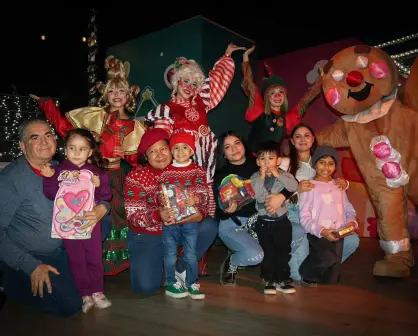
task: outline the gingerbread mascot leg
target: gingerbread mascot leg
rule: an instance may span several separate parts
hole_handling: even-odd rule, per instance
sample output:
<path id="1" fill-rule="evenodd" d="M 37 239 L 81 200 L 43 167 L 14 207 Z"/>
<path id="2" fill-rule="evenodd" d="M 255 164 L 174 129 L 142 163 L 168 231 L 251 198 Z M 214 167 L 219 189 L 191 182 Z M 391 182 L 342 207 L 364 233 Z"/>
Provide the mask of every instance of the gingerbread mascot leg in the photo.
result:
<path id="1" fill-rule="evenodd" d="M 381 249 L 385 252 L 385 258 L 376 262 L 372 273 L 376 276 L 403 277 L 408 277 L 410 274 L 410 268 L 414 263 L 413 256 L 411 250 L 409 234 L 407 227 L 406 194 L 404 188 L 391 189 L 386 185 L 386 181 L 382 178 L 371 177 L 367 178 L 374 181 L 368 184 L 370 193 L 378 213 L 378 231 Z"/>

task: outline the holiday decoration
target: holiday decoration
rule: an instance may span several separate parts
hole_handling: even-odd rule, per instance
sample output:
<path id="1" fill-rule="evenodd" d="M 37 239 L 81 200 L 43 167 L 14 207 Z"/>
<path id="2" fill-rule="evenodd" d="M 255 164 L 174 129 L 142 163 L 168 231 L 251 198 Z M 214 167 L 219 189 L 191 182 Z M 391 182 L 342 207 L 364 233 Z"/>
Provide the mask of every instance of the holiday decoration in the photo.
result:
<path id="1" fill-rule="evenodd" d="M 93 8 L 92 13 L 88 27 L 89 36 L 87 40 L 88 46 L 88 70 L 87 68 L 88 73 L 89 93 L 89 106 L 95 106 L 97 102 L 97 98 L 96 96 L 97 90 L 96 86 L 97 78 L 97 74 L 96 55 L 98 51 L 97 35 L 96 20 L 96 12 Z"/>
<path id="2" fill-rule="evenodd" d="M 146 86 L 143 91 L 141 97 L 141 99 L 139 100 L 137 109 L 135 113 L 135 118 L 138 119 L 142 119 L 144 118 L 140 118 L 145 116 L 159 104 L 155 98 L 154 94 L 154 90 L 150 87 Z"/>
<path id="3" fill-rule="evenodd" d="M 39 108 L 38 102 L 28 96 L 10 95 L 0 94 L 0 162 L 9 162 L 22 155 L 22 153 L 19 147 L 19 142 L 18 127 L 24 120 L 28 120 L 36 118 L 44 118 L 44 113 Z M 59 153 L 63 154 L 64 150 L 60 143 L 59 144 L 58 149 Z M 57 105 L 59 105 L 59 100 L 54 100 Z"/>
<path id="4" fill-rule="evenodd" d="M 170 64 L 166 69 L 164 73 L 164 81 L 167 87 L 171 90 L 173 88 L 171 83 L 171 79 L 174 73 L 175 66 L 174 64 Z"/>
<path id="5" fill-rule="evenodd" d="M 418 55 L 418 49 L 416 48 L 411 50 L 397 54 L 392 54 L 391 57 L 393 61 L 397 66 L 400 73 L 403 77 L 407 78 L 410 73 L 411 63 L 408 64 L 407 60 L 415 59 L 413 58 Z M 410 35 L 400 38 L 379 44 L 374 46 L 377 48 L 384 48 L 386 47 L 404 43 L 418 38 L 418 32 Z"/>

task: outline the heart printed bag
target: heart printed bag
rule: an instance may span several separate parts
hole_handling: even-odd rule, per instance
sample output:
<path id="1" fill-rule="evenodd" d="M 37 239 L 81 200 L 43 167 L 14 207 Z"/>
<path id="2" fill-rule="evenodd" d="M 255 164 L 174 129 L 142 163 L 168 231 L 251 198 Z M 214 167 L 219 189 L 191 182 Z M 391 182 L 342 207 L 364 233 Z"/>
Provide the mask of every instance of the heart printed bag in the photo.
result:
<path id="1" fill-rule="evenodd" d="M 52 230 L 51 233 L 51 238 L 70 239 L 89 239 L 91 236 L 91 228 L 81 229 L 83 225 L 87 224 L 87 221 L 81 221 L 74 218 L 83 215 L 84 211 L 91 211 L 94 205 L 94 192 L 95 188 L 91 180 L 93 173 L 88 170 L 83 169 L 79 171 L 73 171 L 65 170 L 61 172 L 58 181 L 60 181 L 60 186 L 54 201 Z"/>

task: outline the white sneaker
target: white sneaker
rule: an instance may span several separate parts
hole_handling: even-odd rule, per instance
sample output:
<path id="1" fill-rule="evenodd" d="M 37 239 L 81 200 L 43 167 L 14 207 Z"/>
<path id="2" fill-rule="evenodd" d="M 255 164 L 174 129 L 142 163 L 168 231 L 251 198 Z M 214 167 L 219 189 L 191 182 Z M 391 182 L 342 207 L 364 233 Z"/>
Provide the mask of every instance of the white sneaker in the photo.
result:
<path id="1" fill-rule="evenodd" d="M 110 307 L 112 304 L 106 297 L 103 293 L 99 292 L 92 294 L 92 297 L 94 301 L 96 307 L 100 309 L 104 309 Z"/>
<path id="2" fill-rule="evenodd" d="M 183 288 L 187 290 L 186 281 L 186 271 L 184 271 L 181 273 L 180 273 L 176 271 L 175 272 L 175 277 L 177 281 L 181 284 Z"/>
<path id="3" fill-rule="evenodd" d="M 86 296 L 82 297 L 83 301 L 82 305 L 82 309 L 83 313 L 86 313 L 92 309 L 95 305 L 95 303 L 92 297 L 90 296 Z"/>

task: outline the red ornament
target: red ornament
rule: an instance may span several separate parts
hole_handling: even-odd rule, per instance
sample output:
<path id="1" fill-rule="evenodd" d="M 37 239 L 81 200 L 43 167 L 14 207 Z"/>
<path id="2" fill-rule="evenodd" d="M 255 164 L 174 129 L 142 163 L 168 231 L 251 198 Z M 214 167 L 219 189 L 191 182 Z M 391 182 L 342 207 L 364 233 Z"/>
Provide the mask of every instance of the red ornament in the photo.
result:
<path id="1" fill-rule="evenodd" d="M 170 66 L 166 68 L 164 75 L 164 80 L 168 88 L 172 89 L 171 81 L 174 74 L 174 64 L 171 64 Z"/>
<path id="2" fill-rule="evenodd" d="M 168 71 L 167 76 L 167 78 L 168 82 L 172 83 L 171 82 L 172 77 L 174 74 L 174 68 L 172 68 Z"/>

